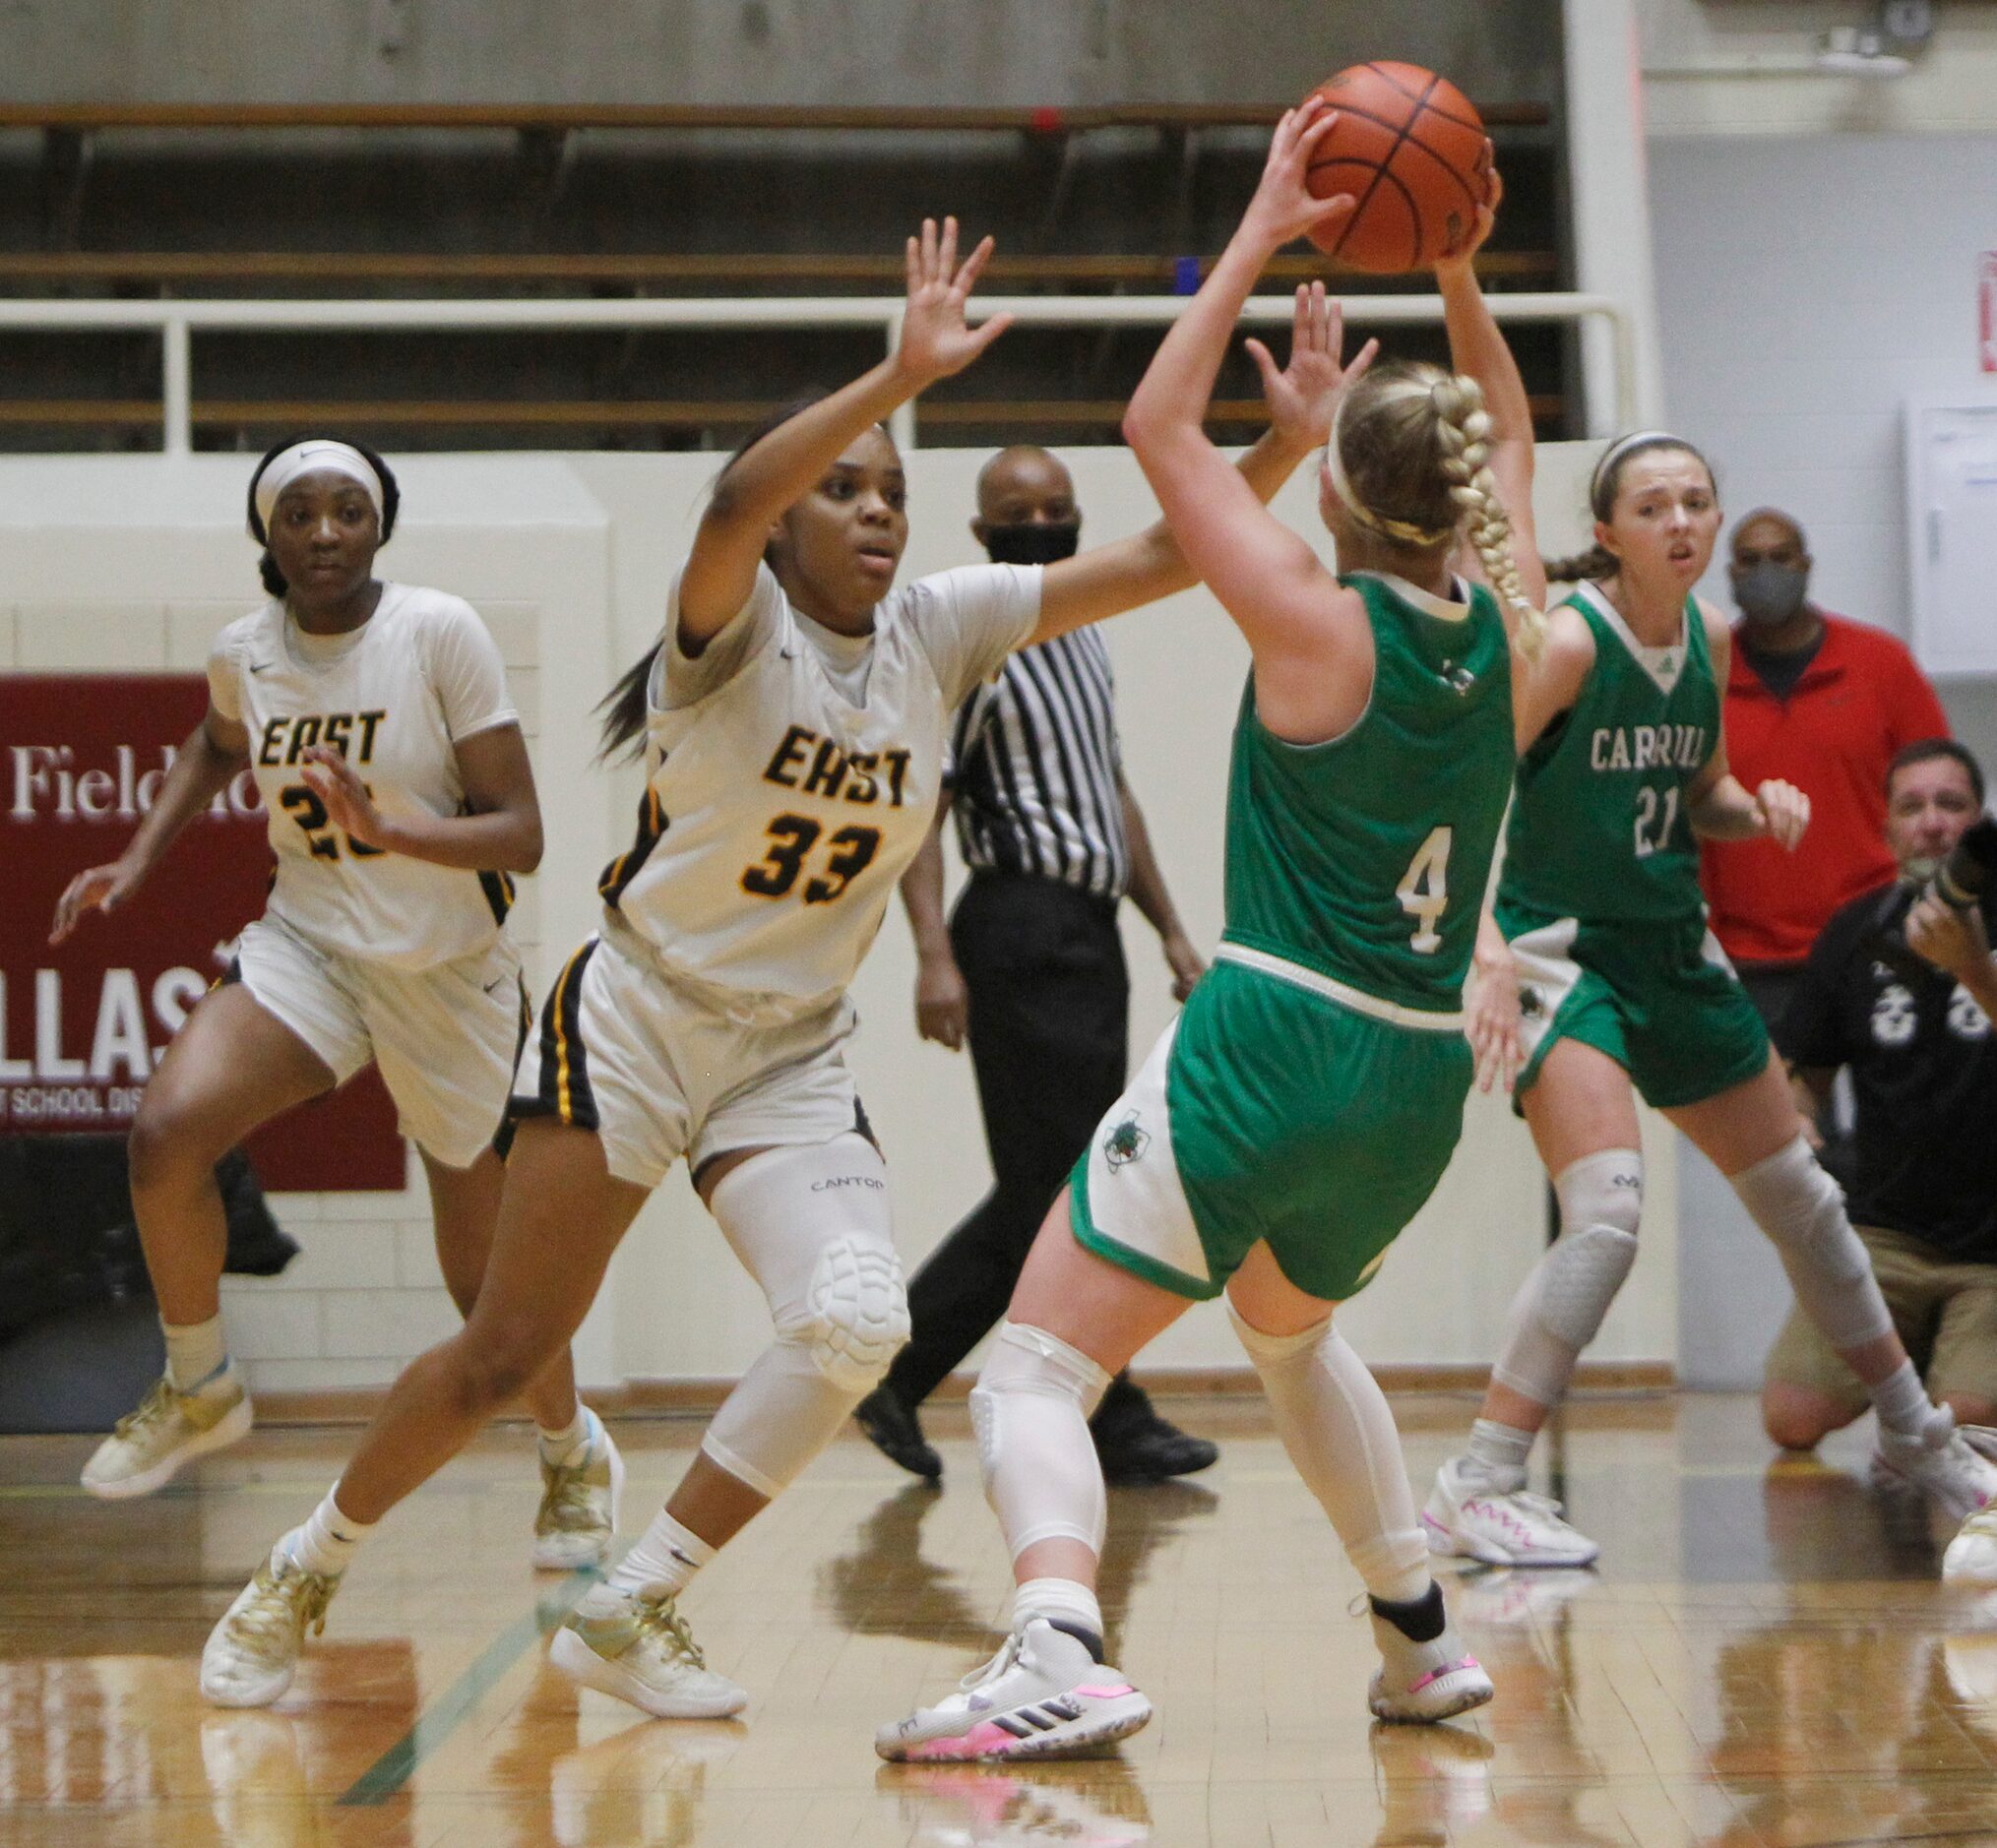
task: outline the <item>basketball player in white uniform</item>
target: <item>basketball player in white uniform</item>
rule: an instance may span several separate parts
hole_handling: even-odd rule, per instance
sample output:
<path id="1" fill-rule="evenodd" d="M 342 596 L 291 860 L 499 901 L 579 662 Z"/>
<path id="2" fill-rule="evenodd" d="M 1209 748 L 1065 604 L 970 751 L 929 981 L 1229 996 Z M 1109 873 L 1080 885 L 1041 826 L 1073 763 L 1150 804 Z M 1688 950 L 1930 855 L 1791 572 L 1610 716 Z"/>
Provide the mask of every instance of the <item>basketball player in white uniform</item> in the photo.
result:
<path id="1" fill-rule="evenodd" d="M 167 1374 L 89 1460 L 82 1484 L 108 1499 L 150 1495 L 194 1457 L 237 1441 L 251 1429 L 252 1405 L 224 1344 L 218 1292 L 227 1238 L 213 1164 L 260 1124 L 376 1063 L 427 1172 L 445 1279 L 462 1311 L 477 1296 L 503 1177 L 494 1142 L 528 1015 L 518 955 L 502 928 L 515 873 L 533 870 L 542 837 L 530 768 L 496 645 L 470 606 L 439 590 L 376 581 L 373 558 L 393 530 L 400 491 L 378 456 L 320 438 L 274 450 L 251 480 L 250 521 L 271 600 L 222 631 L 209 659 L 210 707 L 120 861 L 80 874 L 59 902 L 55 937 L 66 936 L 89 907 L 121 908 L 183 827 L 247 767 L 269 815 L 276 871 L 265 915 L 245 928 L 226 978 L 193 1013 L 147 1087 L 129 1144 L 133 1202 L 167 1342 Z M 543 1499 L 533 1547 L 536 1565 L 562 1570 L 600 1560 L 611 1538 L 618 1460 L 601 1427 L 578 1405 L 566 1354 L 555 1353 L 529 1394 L 542 1433 Z"/>
<path id="2" fill-rule="evenodd" d="M 720 1407 L 690 1469 L 652 1527 L 555 1637 L 551 1659 L 575 1679 L 664 1717 L 735 1713 L 747 1694 L 707 1667 L 674 1602 L 699 1568 L 813 1458 L 881 1377 L 908 1328 L 885 1176 L 840 1048 L 854 1019 L 844 992 L 934 815 L 949 715 L 1009 651 L 1189 586 L 1194 580 L 1164 525 L 1049 567 L 978 566 L 891 588 L 907 530 L 903 464 L 881 422 L 903 401 L 972 361 L 1006 323 L 967 327 L 964 305 L 991 244 L 958 266 L 954 219 L 909 241 L 905 330 L 895 358 L 754 439 L 724 470 L 670 597 L 662 645 L 629 673 L 610 703 L 609 746 L 644 739 L 650 774 L 633 845 L 603 873 L 604 923 L 561 970 L 514 1082 L 514 1141 L 491 1272 L 465 1331 L 410 1365 L 327 1505 L 329 1523 L 301 1550 L 289 1535 L 209 1639 L 202 1684 L 221 1704 L 264 1704 L 289 1686 L 301 1637 L 371 1525 L 466 1444 L 496 1407 L 568 1340 L 590 1305 L 617 1241 L 675 1158 L 687 1156 L 700 1194 L 770 1302 L 777 1337 Z M 1265 499 L 1309 451 L 1309 435 L 1283 419 L 1242 464 Z"/>

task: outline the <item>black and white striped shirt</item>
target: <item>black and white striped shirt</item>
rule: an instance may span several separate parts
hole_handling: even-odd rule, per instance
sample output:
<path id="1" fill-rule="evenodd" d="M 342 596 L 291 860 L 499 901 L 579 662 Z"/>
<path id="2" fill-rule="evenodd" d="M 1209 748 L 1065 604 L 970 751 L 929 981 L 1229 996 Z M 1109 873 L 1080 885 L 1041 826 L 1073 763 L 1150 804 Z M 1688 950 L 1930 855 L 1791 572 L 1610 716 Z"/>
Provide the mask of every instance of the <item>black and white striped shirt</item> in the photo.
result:
<path id="1" fill-rule="evenodd" d="M 967 866 L 1048 878 L 1095 896 L 1120 899 L 1130 887 L 1130 860 L 1117 778 L 1121 762 L 1113 709 L 1113 679 L 1106 647 L 1093 629 L 1086 628 L 1013 653 L 996 681 L 980 686 L 964 702 L 953 725 L 949 766 L 960 847 Z"/>

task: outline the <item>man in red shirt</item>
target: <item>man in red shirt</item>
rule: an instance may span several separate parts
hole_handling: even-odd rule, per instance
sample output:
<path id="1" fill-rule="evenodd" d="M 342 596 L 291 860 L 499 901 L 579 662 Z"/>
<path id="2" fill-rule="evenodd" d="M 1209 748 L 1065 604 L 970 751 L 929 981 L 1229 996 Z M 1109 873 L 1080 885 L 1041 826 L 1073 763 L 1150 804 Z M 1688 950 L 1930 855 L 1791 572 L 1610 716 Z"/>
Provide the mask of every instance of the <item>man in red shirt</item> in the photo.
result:
<path id="1" fill-rule="evenodd" d="M 1886 770 L 1898 752 L 1912 742 L 1949 735 L 1949 724 L 1929 684 L 1903 644 L 1875 627 L 1823 612 L 1806 595 L 1811 560 L 1800 524 L 1784 513 L 1761 508 L 1743 519 L 1732 532 L 1730 578 L 1742 620 L 1735 628 L 1723 717 L 1731 770 L 1749 789 L 1774 776 L 1795 782 L 1812 800 L 1812 822 L 1797 851 L 1787 854 L 1769 839 L 1702 844 L 1702 877 L 1713 928 L 1766 1019 L 1774 1025 L 1800 977 L 1810 949 L 1830 916 L 1856 895 L 1894 877 L 1894 860 L 1884 841 Z"/>

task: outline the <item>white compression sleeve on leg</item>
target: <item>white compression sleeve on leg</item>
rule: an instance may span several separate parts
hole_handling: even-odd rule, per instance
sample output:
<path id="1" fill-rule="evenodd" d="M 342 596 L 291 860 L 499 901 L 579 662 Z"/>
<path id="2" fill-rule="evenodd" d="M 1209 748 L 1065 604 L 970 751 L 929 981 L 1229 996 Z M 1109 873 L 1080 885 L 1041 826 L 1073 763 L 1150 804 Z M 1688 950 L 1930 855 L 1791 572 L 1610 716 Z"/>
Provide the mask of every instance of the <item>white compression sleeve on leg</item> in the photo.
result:
<path id="1" fill-rule="evenodd" d="M 1428 1543 L 1419 1525 L 1397 1428 L 1382 1390 L 1359 1356 L 1327 1321 L 1298 1334 L 1275 1337 L 1245 1323 L 1229 1298 L 1227 1312 L 1261 1379 L 1279 1435 L 1291 1461 L 1331 1519 L 1342 1545 L 1372 1595 L 1390 1602 L 1409 1602 L 1425 1595 L 1431 1582 Z"/>
<path id="2" fill-rule="evenodd" d="M 741 1164 L 715 1187 L 711 1207 L 726 1238 L 769 1300 L 778 1339 L 746 1372 L 710 1424 L 702 1448 L 715 1463 L 765 1497 L 775 1497 L 831 1440 L 858 1402 L 879 1382 L 909 1331 L 905 1290 L 894 1243 L 885 1163 L 871 1141 L 849 1133 L 827 1143 L 772 1149 Z"/>
<path id="3" fill-rule="evenodd" d="M 1491 1375 L 1494 1381 L 1539 1405 L 1552 1407 L 1563 1400 L 1580 1354 L 1591 1344 L 1636 1259 L 1642 1207 L 1643 1165 L 1640 1151 L 1616 1147 L 1580 1158 L 1563 1169 L 1553 1182 L 1560 1208 L 1562 1233 L 1538 1260 L 1511 1306 L 1504 1347 Z"/>
<path id="4" fill-rule="evenodd" d="M 1100 1556 L 1106 1520 L 1106 1500 L 1101 1471 L 1088 1423 L 1109 1383 L 1109 1375 L 1085 1353 L 1040 1328 L 1003 1322 L 969 1399 L 987 1497 L 999 1519 L 1011 1560 L 1036 1542 L 1056 1538 L 1075 1539 Z"/>
<path id="5" fill-rule="evenodd" d="M 1816 1159 L 1800 1133 L 1789 1145 L 1730 1178 L 1730 1184 L 1756 1223 L 1776 1247 L 1801 1308 L 1833 1347 L 1841 1354 L 1892 1332 L 1894 1325 L 1864 1247 L 1849 1224 L 1841 1190 Z"/>

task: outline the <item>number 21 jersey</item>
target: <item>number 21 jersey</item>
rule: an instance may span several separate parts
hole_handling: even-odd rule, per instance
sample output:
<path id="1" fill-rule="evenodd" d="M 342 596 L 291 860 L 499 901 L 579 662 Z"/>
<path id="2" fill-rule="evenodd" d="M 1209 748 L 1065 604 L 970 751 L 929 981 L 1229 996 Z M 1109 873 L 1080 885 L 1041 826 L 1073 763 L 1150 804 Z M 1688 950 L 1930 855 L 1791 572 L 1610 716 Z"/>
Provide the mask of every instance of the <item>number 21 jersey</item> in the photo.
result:
<path id="1" fill-rule="evenodd" d="M 846 988 L 872 941 L 900 877 L 917 852 L 936 813 L 947 725 L 961 700 L 1030 637 L 1038 619 L 1040 568 L 985 565 L 940 573 L 893 591 L 878 604 L 871 637 L 841 636 L 794 610 L 769 567 L 761 565 L 746 606 L 693 658 L 678 650 L 677 583 L 648 688 L 647 776 L 633 845 L 606 868 L 598 885 L 613 919 L 640 935 L 666 970 L 703 984 L 766 998 L 780 1012 L 800 1011 Z"/>
<path id="2" fill-rule="evenodd" d="M 488 947 L 512 902 L 512 882 L 500 874 L 452 869 L 365 846 L 336 827 L 301 775 L 305 749 L 322 744 L 343 751 L 384 814 L 462 814 L 467 796 L 455 755 L 458 741 L 517 719 L 498 647 L 470 605 L 438 589 L 387 583 L 369 621 L 343 636 L 317 636 L 302 632 L 276 600 L 228 625 L 218 638 L 207 665 L 213 706 L 248 732 L 249 768 L 270 817 L 269 836 L 278 864 L 267 912 L 324 950 L 395 968 L 417 972 Z"/>
<path id="3" fill-rule="evenodd" d="M 1655 647 L 1642 644 L 1603 594 L 1591 583 L 1565 600 L 1588 621 L 1596 654 L 1573 708 L 1521 758 L 1500 884 L 1500 900 L 1552 916 L 1592 920 L 1684 918 L 1703 914 L 1696 845 L 1686 796 L 1720 739 L 1720 699 L 1700 605 L 1687 596 L 1678 640 Z"/>

